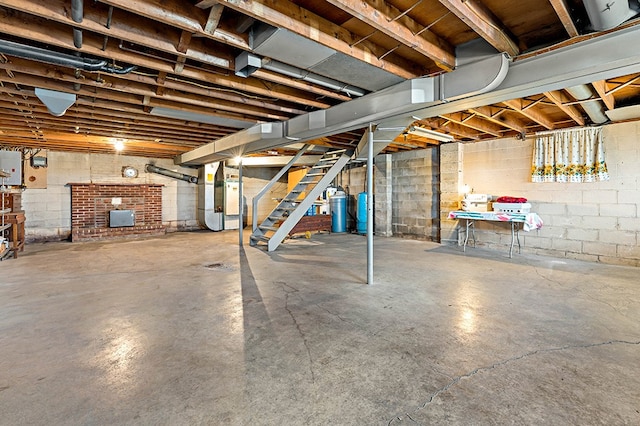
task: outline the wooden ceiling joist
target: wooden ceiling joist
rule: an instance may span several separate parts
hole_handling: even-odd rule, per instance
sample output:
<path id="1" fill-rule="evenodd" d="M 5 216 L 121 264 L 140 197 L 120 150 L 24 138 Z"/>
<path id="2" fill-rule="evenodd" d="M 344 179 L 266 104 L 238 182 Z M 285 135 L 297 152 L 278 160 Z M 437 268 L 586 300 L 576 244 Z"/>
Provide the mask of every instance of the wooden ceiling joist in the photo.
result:
<path id="1" fill-rule="evenodd" d="M 612 94 L 607 92 L 607 83 L 603 80 L 599 80 L 601 81 L 596 81 L 592 83 L 592 85 L 598 94 L 608 110 L 615 109 L 615 99 Z"/>
<path id="2" fill-rule="evenodd" d="M 221 86 L 221 90 L 225 89 L 241 94 L 246 94 L 249 99 L 253 96 L 302 104 L 317 108 L 327 108 L 333 104 L 317 99 L 319 97 L 328 97 L 340 100 L 347 100 L 346 96 L 307 83 L 303 85 L 294 80 L 281 78 L 276 86 L 269 87 L 257 78 L 246 78 L 238 77 L 231 73 L 208 72 L 186 65 L 180 76 L 198 81 L 205 81 L 209 84 Z M 78 51 L 93 57 L 102 57 L 109 58 L 122 63 L 134 62 L 143 67 L 172 75 L 174 71 L 173 65 L 165 60 L 123 50 L 118 46 L 118 42 L 110 39 L 105 49 L 102 49 L 103 39 L 85 33 L 82 49 L 74 49 L 72 35 L 64 26 L 60 27 L 51 24 L 47 25 L 44 19 L 35 18 L 37 23 L 23 30 L 22 35 L 36 42 L 57 47 Z M 0 32 L 10 33 L 17 26 L 24 26 L 23 19 L 18 15 L 4 13 L 0 8 Z M 309 96 L 309 92 L 319 96 Z"/>
<path id="3" fill-rule="evenodd" d="M 476 0 L 467 0 L 463 1 L 457 0 L 438 0 L 445 6 L 489 43 L 500 52 L 505 52 L 512 56 L 517 56 L 519 53 L 518 45 L 504 29 L 502 24 L 483 4 Z"/>
<path id="4" fill-rule="evenodd" d="M 532 107 L 530 103 L 526 105 L 524 100 L 510 100 L 503 103 L 520 114 L 537 123 L 549 130 L 553 130 L 555 128 L 554 124 L 551 119 L 543 114 L 543 113 Z"/>
<path id="5" fill-rule="evenodd" d="M 575 24 L 572 19 L 570 9 L 565 0 L 549 0 L 556 13 L 558 17 L 562 23 L 567 33 L 571 37 L 576 37 L 580 35 Z"/>
<path id="6" fill-rule="evenodd" d="M 490 106 L 483 106 L 470 109 L 468 111 L 496 124 L 509 128 L 521 134 L 526 133 L 526 129 L 523 123 L 504 114 L 505 108 Z"/>
<path id="7" fill-rule="evenodd" d="M 585 124 L 585 120 L 581 112 L 577 107 L 570 103 L 573 99 L 566 94 L 565 92 L 561 91 L 550 91 L 543 94 L 564 112 L 574 121 L 579 125 L 583 126 Z"/>
<path id="8" fill-rule="evenodd" d="M 440 117 L 463 126 L 497 137 L 502 137 L 502 127 L 496 124 L 477 117 L 472 113 L 470 114 L 462 112 L 461 113 L 457 113 L 442 115 Z"/>
<path id="9" fill-rule="evenodd" d="M 455 69 L 455 55 L 453 47 L 445 40 L 439 37 L 429 30 L 424 31 L 419 35 L 415 35 L 424 27 L 408 16 L 402 15 L 402 11 L 381 0 L 368 1 L 356 0 L 328 0 L 328 2 L 358 18 L 375 29 L 385 34 L 431 59 L 442 69 L 449 71 Z"/>

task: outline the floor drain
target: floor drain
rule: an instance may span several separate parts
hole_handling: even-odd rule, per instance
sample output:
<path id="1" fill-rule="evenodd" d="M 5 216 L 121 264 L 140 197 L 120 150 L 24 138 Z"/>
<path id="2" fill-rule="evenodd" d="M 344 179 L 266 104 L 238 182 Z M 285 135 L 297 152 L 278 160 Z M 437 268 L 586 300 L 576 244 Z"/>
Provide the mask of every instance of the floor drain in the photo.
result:
<path id="1" fill-rule="evenodd" d="M 220 262 L 215 262 L 217 263 L 213 263 L 205 265 L 205 268 L 212 270 L 224 270 L 228 271 L 234 269 L 230 266 Z"/>

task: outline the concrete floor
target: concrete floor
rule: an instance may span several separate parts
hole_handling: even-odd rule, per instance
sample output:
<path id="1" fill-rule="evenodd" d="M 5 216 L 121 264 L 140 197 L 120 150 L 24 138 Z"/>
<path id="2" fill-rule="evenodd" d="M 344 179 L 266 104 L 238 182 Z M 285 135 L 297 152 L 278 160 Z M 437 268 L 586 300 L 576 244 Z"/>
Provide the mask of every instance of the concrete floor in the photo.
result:
<path id="1" fill-rule="evenodd" d="M 30 244 L 19 258 L 0 262 L 0 425 L 101 425 L 105 424 L 232 425 L 631 424 L 640 424 L 640 269 L 524 255 L 509 259 L 506 252 L 440 246 L 434 243 L 388 238 L 376 239 L 375 285 L 366 286 L 365 237 L 346 235 L 314 235 L 310 240 L 292 239 L 272 254 L 247 246 L 239 250 L 236 232 L 174 234 L 152 239 L 111 242 Z"/>

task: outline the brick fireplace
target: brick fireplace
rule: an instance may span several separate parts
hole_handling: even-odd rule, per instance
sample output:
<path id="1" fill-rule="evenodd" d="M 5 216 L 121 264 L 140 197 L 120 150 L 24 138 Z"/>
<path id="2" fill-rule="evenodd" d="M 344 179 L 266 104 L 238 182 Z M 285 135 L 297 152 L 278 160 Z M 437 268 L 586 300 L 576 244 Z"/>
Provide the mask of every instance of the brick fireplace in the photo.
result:
<path id="1" fill-rule="evenodd" d="M 71 191 L 71 235 L 72 241 L 82 241 L 102 239 L 125 238 L 147 235 L 161 235 L 165 233 L 165 227 L 162 223 L 162 185 L 156 184 L 106 184 L 84 183 L 70 183 Z M 119 227 L 109 227 L 110 210 L 132 210 L 135 214 L 135 221 L 133 226 Z"/>

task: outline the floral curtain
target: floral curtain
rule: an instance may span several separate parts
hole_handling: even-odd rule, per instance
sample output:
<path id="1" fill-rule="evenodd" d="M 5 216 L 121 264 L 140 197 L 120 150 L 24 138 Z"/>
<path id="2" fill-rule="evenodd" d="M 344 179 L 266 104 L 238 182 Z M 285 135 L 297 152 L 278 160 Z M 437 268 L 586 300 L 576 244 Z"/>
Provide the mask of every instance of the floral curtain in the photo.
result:
<path id="1" fill-rule="evenodd" d="M 602 135 L 602 127 L 587 127 L 581 128 L 537 133 L 534 145 L 532 167 L 532 182 L 591 182 L 609 180 L 609 176 L 605 160 L 605 153 Z"/>

